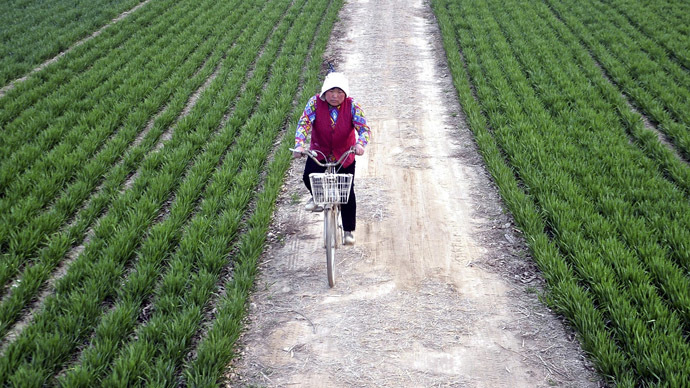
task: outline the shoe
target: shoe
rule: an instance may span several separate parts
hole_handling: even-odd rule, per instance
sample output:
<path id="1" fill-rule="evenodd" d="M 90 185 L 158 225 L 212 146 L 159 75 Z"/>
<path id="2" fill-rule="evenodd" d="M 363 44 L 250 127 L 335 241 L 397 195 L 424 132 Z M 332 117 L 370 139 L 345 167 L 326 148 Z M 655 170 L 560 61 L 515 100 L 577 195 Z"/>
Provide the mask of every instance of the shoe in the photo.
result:
<path id="1" fill-rule="evenodd" d="M 323 211 L 323 206 L 315 204 L 313 198 L 310 198 L 306 205 L 305 206 L 305 210 L 308 211 L 315 212 L 319 212 Z"/>
<path id="2" fill-rule="evenodd" d="M 353 245 L 355 244 L 355 240 L 354 233 L 351 231 L 345 231 L 344 234 L 344 242 L 343 240 L 344 245 Z"/>

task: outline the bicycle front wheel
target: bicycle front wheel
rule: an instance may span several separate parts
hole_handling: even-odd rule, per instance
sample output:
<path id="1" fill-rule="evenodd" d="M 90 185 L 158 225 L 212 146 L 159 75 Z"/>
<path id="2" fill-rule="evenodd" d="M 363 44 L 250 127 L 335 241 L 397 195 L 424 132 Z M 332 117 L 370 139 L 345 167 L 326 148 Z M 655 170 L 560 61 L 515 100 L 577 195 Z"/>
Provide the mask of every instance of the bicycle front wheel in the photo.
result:
<path id="1" fill-rule="evenodd" d="M 324 221 L 326 257 L 328 283 L 330 287 L 333 287 L 335 283 L 335 253 L 337 242 L 337 225 L 336 220 L 337 212 L 333 209 L 324 209 Z"/>

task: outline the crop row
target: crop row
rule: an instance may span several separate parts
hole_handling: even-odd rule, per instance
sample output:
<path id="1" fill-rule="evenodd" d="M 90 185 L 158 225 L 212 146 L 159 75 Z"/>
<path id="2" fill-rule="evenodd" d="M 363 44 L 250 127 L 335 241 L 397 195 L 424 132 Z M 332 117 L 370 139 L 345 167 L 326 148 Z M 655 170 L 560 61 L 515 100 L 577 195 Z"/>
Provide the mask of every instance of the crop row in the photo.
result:
<path id="1" fill-rule="evenodd" d="M 15 177 L 0 201 L 0 211 L 8 216 L 2 218 L 3 230 L 11 231 L 21 227 L 21 231 L 10 238 L 4 253 L 11 258 L 0 276 L 3 285 L 7 281 L 6 274 L 10 275 L 22 265 L 26 257 L 35 251 L 42 235 L 51 233 L 75 211 L 95 187 L 100 177 L 120 156 L 123 151 L 146 124 L 150 115 L 156 112 L 176 84 L 168 81 L 164 88 L 159 88 L 160 84 L 174 72 L 181 69 L 174 64 L 181 63 L 194 47 L 194 29 L 188 28 L 186 34 L 180 34 L 180 48 L 174 53 L 160 51 L 160 47 L 153 45 L 150 51 L 144 53 L 141 61 L 147 61 L 145 54 L 157 54 L 149 63 L 158 63 L 165 56 L 172 56 L 169 67 L 155 66 L 149 76 L 136 72 L 142 64 L 134 60 L 131 67 L 125 67 L 122 74 L 115 74 L 112 79 L 120 77 L 131 77 L 119 88 L 112 90 L 110 98 L 96 99 L 88 116 L 94 118 L 92 122 L 71 126 L 63 141 L 59 142 L 54 148 L 35 159 L 29 169 Z M 37 216 L 67 184 L 65 195 L 61 196 L 50 212 Z M 196 66 L 203 61 L 213 46 L 208 44 L 196 57 Z M 152 89 L 156 92 L 148 95 L 145 102 L 143 94 Z M 186 67 L 186 75 L 190 76 L 195 69 Z M 191 13 L 191 18 L 198 15 Z"/>
<path id="2" fill-rule="evenodd" d="M 684 3 L 675 1 L 664 2 L 658 1 L 645 3 L 637 1 L 620 0 L 609 2 L 620 14 L 628 19 L 644 33 L 663 47 L 686 68 L 690 69 L 690 19 L 688 15 L 690 7 L 681 8 Z"/>
<path id="3" fill-rule="evenodd" d="M 169 93 L 174 92 L 165 112 L 159 116 L 140 144 L 121 155 L 123 151 L 134 135 L 146 125 L 145 120 L 119 130 L 121 134 L 127 134 L 127 141 L 115 141 L 110 151 L 104 151 L 88 162 L 81 175 L 65 189 L 60 197 L 54 200 L 54 206 L 29 222 L 25 222 L 17 234 L 18 241 L 34 247 L 65 223 L 86 200 L 90 201 L 70 227 L 51 237 L 39 251 L 36 258 L 31 258 L 34 249 L 17 252 L 11 248 L 3 256 L 7 263 L 20 263 L 30 260 L 31 264 L 26 270 L 9 297 L 0 306 L 0 311 L 4 317 L 0 330 L 3 334 L 18 315 L 22 307 L 37 291 L 71 246 L 80 242 L 98 214 L 117 198 L 120 188 L 128 176 L 132 174 L 146 153 L 154 147 L 159 137 L 181 112 L 188 98 L 210 74 L 225 52 L 222 48 L 227 47 L 235 40 L 248 20 L 237 21 L 238 13 L 234 17 L 228 18 L 227 23 L 235 23 L 235 29 L 227 29 L 227 34 L 220 40 L 210 39 L 178 69 L 179 73 L 166 81 L 149 100 L 159 104 L 169 97 Z M 1 273 L 6 277 L 11 275 L 9 265 Z M 99 193 L 93 193 L 99 183 L 103 186 Z M 121 162 L 117 165 L 111 165 L 121 156 Z M 213 48 L 214 52 L 207 60 L 207 56 Z M 202 71 L 197 68 L 204 63 Z"/>
<path id="4" fill-rule="evenodd" d="M 0 39 L 3 43 L 0 47 L 0 87 L 25 74 L 38 64 L 54 56 L 68 48 L 78 40 L 88 35 L 122 12 L 135 6 L 141 0 L 92 0 L 87 8 L 79 6 L 76 0 L 63 0 L 47 2 L 40 1 L 26 2 L 10 2 L 3 5 L 3 12 L 0 16 L 0 23 L 3 27 L 0 31 Z"/>
<path id="5" fill-rule="evenodd" d="M 109 188 L 113 191 L 111 191 L 109 197 L 114 197 L 115 201 L 108 215 L 114 217 L 112 218 L 106 217 L 100 221 L 99 227 L 104 227 L 96 230 L 96 235 L 100 229 L 106 231 L 108 229 L 102 229 L 108 225 L 108 221 L 112 221 L 116 214 L 129 212 L 128 211 L 127 207 L 128 201 L 135 202 L 138 195 L 139 197 L 145 189 L 141 186 L 136 189 L 129 192 L 124 196 L 119 196 L 119 187 L 123 182 L 128 173 L 121 169 L 115 169 L 116 174 L 112 175 L 117 177 L 116 181 L 110 181 L 115 184 Z M 55 249 L 44 251 L 49 257 L 41 256 L 37 267 L 41 270 L 31 272 L 27 271 L 27 273 L 19 284 L 18 288 L 24 286 L 24 284 L 30 284 L 33 286 L 31 291 L 34 291 L 39 284 L 39 281 L 34 280 L 33 282 L 25 281 L 27 276 L 38 275 L 44 280 L 46 276 L 50 273 L 50 270 L 64 258 L 64 250 L 71 246 L 71 241 L 65 241 L 65 238 L 57 240 L 58 244 L 53 246 Z M 160 162 L 166 158 L 170 158 L 167 151 L 175 149 L 175 144 L 180 144 L 180 140 L 184 145 L 185 138 L 178 140 L 175 138 L 169 143 L 170 147 L 166 152 L 154 154 L 146 162 L 156 160 Z M 75 261 L 74 265 L 68 273 L 62 283 L 68 283 L 70 278 L 80 269 L 80 263 L 88 262 L 87 257 L 90 255 L 84 255 Z M 206 56 L 207 53 L 202 52 L 200 58 L 190 67 L 185 65 L 185 71 L 181 75 L 182 78 L 193 73 Z M 96 238 L 93 244 L 89 245 L 85 252 L 92 253 L 97 255 L 99 250 L 96 246 L 99 242 L 97 238 Z M 149 148 L 155 143 L 155 139 L 151 139 L 153 141 L 142 142 L 142 144 L 146 143 Z M 193 90 L 194 89 L 188 89 L 184 99 L 185 102 Z M 107 203 L 103 203 L 106 201 L 97 201 L 102 210 Z M 15 301 L 13 311 L 16 311 L 21 301 Z M 15 300 L 9 299 L 3 301 L 3 305 L 8 304 Z M 82 222 L 80 226 L 83 232 L 85 228 L 89 226 Z M 207 21 L 202 18 L 199 18 L 199 24 L 203 24 Z M 191 152 L 194 148 L 187 147 L 185 152 Z M 193 123 L 192 121 L 188 121 L 186 126 L 189 128 Z M 94 212 L 90 212 L 91 219 L 98 213 Z M 199 142 L 203 139 L 197 139 L 197 147 L 202 146 Z M 177 81 L 178 85 L 181 80 L 179 77 L 172 80 Z M 23 295 L 25 299 L 31 293 L 27 292 Z M 139 159 L 141 156 L 141 150 L 133 155 L 139 155 Z M 136 167 L 130 163 L 128 167 L 130 169 Z M 195 117 L 197 120 L 202 114 L 198 113 Z M 179 126 L 176 128 L 180 131 L 185 130 Z M 233 18 L 229 18 L 229 22 L 233 22 Z M 229 8 L 226 12 L 233 12 Z M 13 297 L 16 293 L 14 291 L 12 295 Z M 31 269 L 36 268 L 36 266 L 29 268 Z M 225 48 L 229 44 L 227 41 Z M 158 135 L 160 135 L 161 131 L 158 131 Z M 181 166 L 177 168 L 182 168 L 185 166 Z M 222 25 L 218 27 L 222 29 Z M 129 244 L 129 242 L 125 242 L 125 244 Z M 182 108 L 179 106 L 178 110 Z M 171 118 L 169 115 L 168 120 Z M 143 174 L 145 180 L 145 174 Z M 22 300 L 26 301 L 27 299 Z"/>
<path id="6" fill-rule="evenodd" d="M 139 32 L 140 39 L 129 41 L 118 49 L 112 60 L 101 59 L 83 73 L 79 80 L 64 86 L 54 94 L 41 99 L 35 109 L 27 109 L 13 121 L 5 125 L 7 140 L 3 145 L 3 154 L 12 156 L 0 171 L 2 187 L 5 191 L 10 189 L 9 184 L 16 175 L 22 173 L 27 166 L 52 148 L 73 140 L 76 126 L 103 126 L 105 112 L 111 116 L 122 114 L 120 106 L 126 103 L 125 98 L 140 98 L 141 87 L 134 88 L 131 81 L 124 81 L 133 69 L 144 66 L 148 60 L 147 66 L 155 66 L 157 62 L 152 62 L 152 52 L 159 52 L 176 37 L 162 34 L 166 27 L 173 28 L 182 32 L 194 17 L 188 13 L 198 14 L 199 10 L 173 8 L 182 20 L 172 25 L 167 26 L 162 22 L 150 29 L 146 29 L 146 36 Z M 51 69 L 46 72 L 51 75 L 56 69 Z M 97 106 L 100 110 L 92 112 Z M 102 112 L 107 106 L 109 111 Z M 42 111 L 37 115 L 36 110 Z M 106 77 L 110 78 L 105 82 Z"/>
<path id="7" fill-rule="evenodd" d="M 255 115 L 239 128 L 229 124 L 218 139 L 210 144 L 208 149 L 216 149 L 213 168 L 224 151 L 233 142 L 237 143 L 223 157 L 223 163 L 216 172 L 200 206 L 200 212 L 195 215 L 179 245 L 180 249 L 172 254 L 169 265 L 170 270 L 165 273 L 155 292 L 155 299 L 152 303 L 153 311 L 146 326 L 140 327 L 137 332 L 137 340 L 132 341 L 119 351 L 112 370 L 106 380 L 106 384 L 123 384 L 128 385 L 142 377 L 151 381 L 174 381 L 176 372 L 195 331 L 202 317 L 203 308 L 215 286 L 221 270 L 226 264 L 226 251 L 237 233 L 242 215 L 247 206 L 265 159 L 265 153 L 273 139 L 269 133 L 281 123 L 266 122 L 260 115 Z M 280 48 L 281 41 L 278 37 L 269 42 L 257 64 L 247 89 L 254 92 L 242 94 L 242 100 L 252 101 L 263 85 L 264 79 Z M 282 37 L 290 26 L 294 17 L 299 11 L 302 4 L 298 2 L 275 29 L 274 36 Z M 272 97 L 263 97 L 257 110 L 264 111 L 268 100 L 282 94 L 277 86 L 278 78 L 274 78 L 260 94 Z M 265 14 L 260 36 L 264 36 L 273 29 L 275 17 L 284 11 L 279 7 L 275 7 L 272 19 Z M 97 344 L 92 349 L 100 354 L 100 349 Z M 234 133 L 239 131 L 239 137 Z"/>
<path id="8" fill-rule="evenodd" d="M 4 125 L 10 120 L 14 120 L 18 116 L 26 122 L 31 117 L 41 118 L 47 114 L 47 105 L 37 107 L 33 106 L 36 102 L 49 94 L 56 96 L 65 97 L 63 90 L 73 90 L 75 82 L 93 82 L 78 76 L 88 69 L 95 68 L 108 64 L 118 58 L 110 58 L 103 60 L 113 51 L 121 51 L 120 47 L 125 41 L 138 39 L 142 31 L 150 27 L 152 22 L 160 15 L 176 8 L 170 7 L 167 1 L 159 4 L 149 4 L 118 23 L 116 28 L 105 29 L 96 39 L 91 39 L 76 47 L 69 50 L 61 60 L 49 64 L 40 72 L 17 84 L 5 94 L 7 98 L 0 99 L 0 125 Z M 72 98 L 80 99 L 91 92 L 88 88 L 83 88 Z M 123 63 L 118 59 L 113 69 L 117 69 Z M 101 75 L 101 82 L 107 77 L 107 73 L 96 73 Z M 69 105 L 65 102 L 62 106 Z M 44 121 L 43 126 L 48 122 Z"/>
<path id="9" fill-rule="evenodd" d="M 55 172 L 40 165 L 41 160 L 37 161 L 34 169 L 40 176 L 44 176 L 54 187 L 40 185 L 40 179 L 36 185 L 44 188 L 27 193 L 26 196 L 14 198 L 9 194 L 2 203 L 11 205 L 11 213 L 3 213 L 3 223 L 8 231 L 14 232 L 7 249 L 3 253 L 3 259 L 8 264 L 2 268 L 0 279 L 5 283 L 22 268 L 45 240 L 45 236 L 55 232 L 67 222 L 89 197 L 100 182 L 105 173 L 109 171 L 136 136 L 146 125 L 149 115 L 156 112 L 172 91 L 179 87 L 183 80 L 191 76 L 204 61 L 214 46 L 213 40 L 209 40 L 182 66 L 176 68 L 177 72 L 148 97 L 147 101 L 139 107 L 133 109 L 129 119 L 92 159 L 87 161 L 83 148 L 96 142 L 85 141 L 69 155 L 52 163 L 59 172 Z M 68 172 L 78 168 L 73 174 L 75 179 L 68 181 L 69 177 Z M 55 197 L 61 187 L 60 183 L 66 186 L 59 197 Z M 78 165 L 74 163 L 74 154 L 81 156 Z M 185 93 L 191 93 L 193 85 L 187 85 Z M 47 175 L 59 176 L 60 180 L 51 180 Z M 50 209 L 42 210 L 47 203 L 53 203 Z M 154 144 L 149 141 L 144 145 L 150 147 Z M 21 181 L 24 176 L 19 176 L 16 181 Z M 134 76 L 136 72 L 131 71 L 129 76 Z M 218 61 L 220 52 L 213 61 Z M 187 44 L 195 45 L 193 40 Z M 191 38 L 185 34 L 182 38 Z M 100 133 L 97 129 L 91 133 Z M 160 130 L 153 132 L 160 134 Z M 134 167 L 130 165 L 129 171 Z"/>
<path id="10" fill-rule="evenodd" d="M 585 43 L 613 81 L 619 85 L 624 93 L 632 97 L 634 102 L 651 118 L 676 146 L 686 159 L 690 159 L 690 71 L 675 59 L 683 54 L 671 55 L 658 43 L 650 38 L 642 32 L 614 7 L 596 0 L 584 2 L 549 0 L 549 4 L 569 28 Z"/>
<path id="11" fill-rule="evenodd" d="M 113 72 L 117 71 L 149 43 L 165 35 L 165 19 L 158 16 L 172 12 L 179 12 L 179 8 L 170 6 L 170 2 L 164 1 L 150 4 L 117 24 L 117 28 L 106 29 L 97 39 L 91 39 L 67 53 L 64 59 L 48 65 L 44 70 L 20 83 L 6 94 L 6 98 L 0 99 L 0 122 L 5 134 L 5 141 L 0 146 L 0 160 L 4 160 L 18 147 L 27 145 L 35 140 L 40 144 L 45 141 L 54 142 L 60 139 L 60 134 L 43 133 L 43 129 L 62 116 L 73 111 L 83 111 L 83 100 L 106 93 L 107 89 L 99 88 L 97 93 L 93 89 L 100 86 Z M 150 34 L 152 29 L 158 30 L 156 34 Z"/>
<path id="12" fill-rule="evenodd" d="M 574 49 L 569 52 L 573 63 L 580 67 L 584 75 L 616 109 L 620 115 L 620 118 L 629 134 L 633 139 L 653 160 L 659 164 L 659 168 L 681 189 L 690 194 L 690 172 L 685 161 L 679 160 L 675 152 L 659 142 L 656 134 L 643 126 L 639 115 L 630 110 L 628 100 L 623 96 L 618 88 L 612 86 L 609 80 L 602 76 L 600 65 L 593 61 L 589 51 L 580 50 L 578 46 L 573 45 Z M 537 10 L 539 18 L 543 18 L 553 30 L 555 34 L 561 36 L 563 41 L 570 42 L 579 40 L 578 36 L 559 18 L 553 18 L 553 11 L 540 6 Z"/>
<path id="13" fill-rule="evenodd" d="M 28 189 L 19 184 L 8 187 L 3 200 L 15 194 L 1 215 L 11 229 L 3 249 L 4 258 L 17 258 L 13 273 L 20 274 L 2 300 L 0 315 L 4 335 L 72 248 L 83 241 L 84 249 L 73 261 L 18 336 L 5 345 L 0 362 L 0 383 L 24 386 L 58 385 L 73 386 L 152 384 L 170 386 L 189 380 L 196 386 L 215 386 L 222 377 L 240 327 L 244 307 L 275 200 L 290 156 L 284 139 L 269 165 L 267 161 L 291 108 L 293 118 L 316 85 L 321 56 L 341 2 L 275 0 L 266 4 L 241 2 L 208 8 L 209 3 L 179 2 L 172 9 L 193 5 L 184 31 L 196 28 L 200 43 L 185 35 L 178 39 L 195 47 L 189 51 L 170 39 L 178 37 L 173 27 L 161 35 L 161 48 L 173 47 L 149 68 L 122 66 L 121 80 L 101 94 L 130 106 L 125 116 L 77 163 L 69 163 L 80 143 L 57 142 L 41 153 L 49 154 L 62 145 L 69 154 L 55 156 L 49 164 L 31 160 L 19 175 L 28 182 L 40 183 L 51 174 L 31 176 L 32 171 L 47 171 L 44 165 L 53 165 L 66 175 L 52 183 L 60 188 Z M 175 122 L 188 99 L 215 67 L 215 74 L 187 115 Z M 132 100 L 120 99 L 127 91 L 151 78 L 143 105 L 137 91 L 132 89 Z M 80 108 L 79 99 L 50 113 L 64 118 Z M 172 126 L 174 136 L 159 149 L 153 149 L 163 131 Z M 175 11 L 150 20 L 175 26 Z M 137 39 L 123 40 L 113 53 L 148 36 L 144 30 Z M 144 137 L 137 144 L 129 134 L 116 141 L 130 127 Z M 231 279 L 222 298 L 214 299 L 227 276 Z M 81 126 L 73 135 L 95 133 L 98 129 Z M 38 94 L 33 103 L 34 111 L 50 93 Z M 140 164 L 131 188 L 122 186 Z M 100 85 L 81 94 L 85 102 Z M 298 96 L 300 82 L 306 84 L 304 96 Z M 29 195 L 46 202 L 21 201 Z M 38 134 L 50 129 L 48 125 L 36 128 Z M 99 55 L 105 60 L 116 58 L 114 54 Z M 90 239 L 83 240 L 89 228 L 93 229 Z M 9 215 L 24 210 L 22 218 Z M 165 75 L 157 81 L 156 70 Z M 216 302 L 219 310 L 210 314 Z M 159 53 L 152 49 L 149 59 Z M 175 49 L 183 57 L 176 60 Z"/>
<path id="14" fill-rule="evenodd" d="M 686 360 L 690 354 L 686 334 L 690 328 L 690 293 L 688 245 L 690 221 L 686 190 L 678 190 L 677 184 L 687 185 L 687 164 L 669 162 L 664 152 L 646 152 L 650 136 L 638 141 L 641 123 L 625 105 L 618 90 L 604 78 L 586 49 L 561 21 L 570 17 L 564 8 L 557 16 L 545 4 L 522 1 L 438 1 L 432 3 L 444 36 L 444 43 L 458 93 L 475 137 L 509 207 L 527 237 L 533 255 L 549 284 L 551 303 L 568 318 L 579 333 L 583 345 L 603 373 L 622 386 L 659 383 L 683 385 L 690 374 Z M 673 175 L 668 168 L 678 169 Z"/>
<path id="15" fill-rule="evenodd" d="M 235 249 L 232 279 L 223 285 L 224 292 L 216 304 L 217 311 L 207 333 L 199 342 L 196 348 L 196 358 L 189 360 L 182 375 L 188 385 L 199 386 L 214 386 L 225 371 L 227 364 L 236 354 L 233 345 L 241 333 L 247 297 L 254 284 L 254 279 L 257 269 L 256 264 L 263 247 L 271 220 L 276 199 L 283 183 L 283 178 L 290 165 L 292 154 L 288 149 L 294 145 L 294 140 L 290 130 L 301 114 L 304 105 L 313 92 L 319 89 L 321 82 L 319 75 L 322 67 L 321 59 L 343 1 L 332 1 L 322 16 L 318 26 L 311 26 L 306 35 L 313 34 L 312 42 L 301 41 L 295 50 L 295 54 L 309 53 L 303 68 L 292 67 L 290 77 L 293 88 L 297 86 L 296 82 L 301 76 L 301 86 L 299 102 L 293 107 L 286 133 L 265 170 L 265 178 L 261 183 L 262 189 L 257 195 L 254 210 L 247 222 L 247 229 L 236 244 Z"/>

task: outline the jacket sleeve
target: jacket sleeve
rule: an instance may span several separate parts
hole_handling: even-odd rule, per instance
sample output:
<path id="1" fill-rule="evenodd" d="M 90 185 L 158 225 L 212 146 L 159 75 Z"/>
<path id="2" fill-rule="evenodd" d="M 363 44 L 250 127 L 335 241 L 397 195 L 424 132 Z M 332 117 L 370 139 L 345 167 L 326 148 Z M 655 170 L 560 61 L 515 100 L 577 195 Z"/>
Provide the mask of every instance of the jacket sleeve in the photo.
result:
<path id="1" fill-rule="evenodd" d="M 301 147 L 306 149 L 306 141 L 308 137 L 311 132 L 313 123 L 315 116 L 316 103 L 315 99 L 317 96 L 315 95 L 309 99 L 302 114 L 297 123 L 296 131 L 295 136 L 295 148 Z"/>
<path id="2" fill-rule="evenodd" d="M 370 140 L 371 132 L 370 128 L 367 124 L 364 112 L 360 105 L 357 102 L 353 101 L 352 106 L 353 112 L 352 114 L 354 127 L 358 134 L 357 139 L 357 143 L 365 148 Z"/>

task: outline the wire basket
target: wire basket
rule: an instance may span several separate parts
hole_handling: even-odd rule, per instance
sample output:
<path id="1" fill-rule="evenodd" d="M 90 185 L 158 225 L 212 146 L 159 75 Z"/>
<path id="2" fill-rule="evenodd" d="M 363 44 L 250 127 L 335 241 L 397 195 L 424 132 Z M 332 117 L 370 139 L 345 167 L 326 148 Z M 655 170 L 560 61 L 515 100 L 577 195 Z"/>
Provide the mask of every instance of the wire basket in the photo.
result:
<path id="1" fill-rule="evenodd" d="M 309 175 L 309 177 L 312 189 L 312 193 L 315 203 L 319 205 L 330 204 L 344 204 L 348 202 L 353 176 L 352 174 L 335 174 L 313 173 Z"/>

